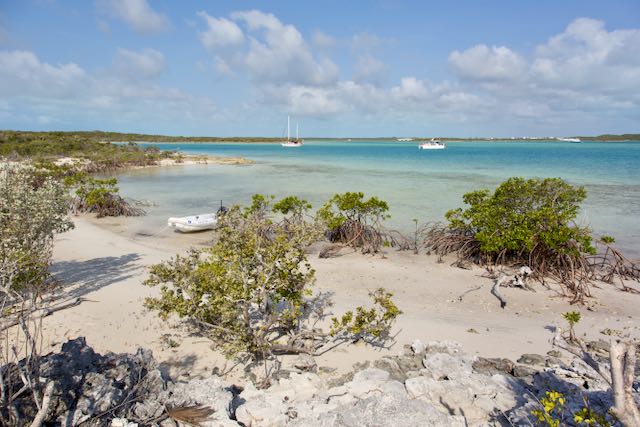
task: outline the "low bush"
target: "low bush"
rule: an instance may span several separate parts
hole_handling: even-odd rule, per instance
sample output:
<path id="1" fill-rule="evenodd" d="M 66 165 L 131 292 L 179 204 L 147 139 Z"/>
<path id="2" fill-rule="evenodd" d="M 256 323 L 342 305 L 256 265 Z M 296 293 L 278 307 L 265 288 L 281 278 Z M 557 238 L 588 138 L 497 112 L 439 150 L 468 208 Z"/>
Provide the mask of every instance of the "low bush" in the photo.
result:
<path id="1" fill-rule="evenodd" d="M 98 179 L 86 176 L 84 176 L 80 181 L 75 191 L 76 197 L 74 198 L 73 207 L 74 211 L 79 212 L 96 213 L 98 217 L 111 216 L 140 216 L 145 214 L 144 210 L 135 206 L 120 196 L 116 178 Z"/>
<path id="2" fill-rule="evenodd" d="M 584 302 L 584 298 L 589 296 L 589 283 L 595 279 L 613 280 L 604 276 L 614 270 L 638 279 L 638 268 L 625 269 L 626 258 L 617 259 L 612 255 L 605 259 L 598 256 L 590 230 L 575 223 L 575 218 L 587 194 L 583 187 L 575 187 L 558 178 L 538 179 L 525 179 L 515 177 L 503 182 L 493 193 L 485 189 L 464 194 L 463 201 L 469 207 L 452 210 L 446 213 L 447 224 L 433 226 L 427 234 L 427 246 L 438 254 L 457 253 L 460 258 L 486 264 L 501 264 L 528 265 L 540 281 L 550 277 L 564 285 L 573 302 Z M 611 239 L 599 243 L 606 245 Z"/>
<path id="3" fill-rule="evenodd" d="M 220 220 L 219 241 L 209 249 L 192 251 L 186 256 L 178 256 L 169 261 L 153 266 L 146 284 L 152 286 L 161 285 L 160 296 L 147 299 L 146 306 L 157 311 L 164 320 L 173 314 L 195 321 L 228 355 L 246 354 L 255 359 L 265 359 L 281 353 L 296 353 L 319 354 L 338 342 L 360 339 L 379 344 L 389 339 L 388 331 L 400 312 L 391 300 L 391 295 L 382 289 L 372 294 L 376 308 L 368 309 L 361 307 L 334 321 L 330 332 L 324 332 L 316 326 L 328 317 L 326 310 L 331 301 L 323 294 L 311 296 L 315 273 L 308 261 L 305 250 L 309 243 L 317 239 L 317 232 L 309 224 L 296 218 L 309 208 L 309 204 L 298 199 L 286 198 L 272 206 L 271 198 L 255 195 L 251 206 L 244 209 L 234 205 Z M 273 210 L 285 216 L 278 222 L 271 214 Z"/>
<path id="4" fill-rule="evenodd" d="M 390 217 L 388 213 L 389 209 L 388 203 L 374 196 L 365 200 L 363 192 L 347 192 L 342 194 L 336 194 L 320 208 L 317 215 L 320 220 L 324 222 L 328 239 L 333 242 L 337 242 L 361 249 L 363 253 L 378 252 L 383 245 L 392 243 L 382 226 L 382 222 Z"/>

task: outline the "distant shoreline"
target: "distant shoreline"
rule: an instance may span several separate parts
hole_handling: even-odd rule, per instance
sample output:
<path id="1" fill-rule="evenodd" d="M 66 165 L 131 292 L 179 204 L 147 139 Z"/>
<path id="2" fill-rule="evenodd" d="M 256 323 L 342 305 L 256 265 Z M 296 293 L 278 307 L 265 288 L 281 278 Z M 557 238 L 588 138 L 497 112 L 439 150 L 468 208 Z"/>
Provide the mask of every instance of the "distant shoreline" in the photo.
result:
<path id="1" fill-rule="evenodd" d="M 38 132 L 26 131 L 0 130 L 0 144 L 5 140 L 9 141 L 14 138 L 30 134 L 41 138 L 54 137 L 66 137 L 78 140 L 87 140 L 95 142 L 112 143 L 156 143 L 225 144 L 238 143 L 236 144 L 257 143 L 275 144 L 283 141 L 285 137 L 254 137 L 246 136 L 226 137 L 204 136 L 177 136 L 96 131 Z M 303 138 L 309 141 L 363 142 L 388 141 L 395 141 L 399 138 L 411 138 L 411 141 L 397 141 L 401 143 L 426 141 L 435 138 L 448 142 L 472 142 L 476 141 L 513 142 L 537 142 L 558 141 L 558 138 L 578 138 L 583 142 L 627 142 L 640 141 L 640 133 L 634 134 L 606 134 L 595 136 L 578 136 L 514 137 L 456 137 L 422 136 L 418 137 L 404 136 L 364 137 L 311 137 Z"/>

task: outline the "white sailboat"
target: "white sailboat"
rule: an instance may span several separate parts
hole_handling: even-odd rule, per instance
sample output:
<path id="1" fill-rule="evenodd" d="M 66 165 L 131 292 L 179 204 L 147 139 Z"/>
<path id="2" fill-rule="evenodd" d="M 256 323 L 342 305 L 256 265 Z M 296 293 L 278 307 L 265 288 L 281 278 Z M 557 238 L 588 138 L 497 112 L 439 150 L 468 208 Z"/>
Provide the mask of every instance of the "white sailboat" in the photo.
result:
<path id="1" fill-rule="evenodd" d="M 280 144 L 284 147 L 299 147 L 303 145 L 303 140 L 299 138 L 299 130 L 297 121 L 296 123 L 296 137 L 295 139 L 290 137 L 290 116 L 288 116 L 287 119 L 287 140 L 285 141 Z"/>

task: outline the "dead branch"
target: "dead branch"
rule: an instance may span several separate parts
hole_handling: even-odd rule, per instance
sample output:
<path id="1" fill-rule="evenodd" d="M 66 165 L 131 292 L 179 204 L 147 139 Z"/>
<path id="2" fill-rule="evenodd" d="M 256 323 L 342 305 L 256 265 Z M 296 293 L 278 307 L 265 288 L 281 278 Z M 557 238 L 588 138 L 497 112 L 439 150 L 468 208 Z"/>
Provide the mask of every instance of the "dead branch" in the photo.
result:
<path id="1" fill-rule="evenodd" d="M 44 394 L 40 408 L 29 427 L 40 427 L 43 423 L 48 413 L 52 402 L 51 400 L 55 387 L 55 382 L 50 381 L 45 388 Z"/>

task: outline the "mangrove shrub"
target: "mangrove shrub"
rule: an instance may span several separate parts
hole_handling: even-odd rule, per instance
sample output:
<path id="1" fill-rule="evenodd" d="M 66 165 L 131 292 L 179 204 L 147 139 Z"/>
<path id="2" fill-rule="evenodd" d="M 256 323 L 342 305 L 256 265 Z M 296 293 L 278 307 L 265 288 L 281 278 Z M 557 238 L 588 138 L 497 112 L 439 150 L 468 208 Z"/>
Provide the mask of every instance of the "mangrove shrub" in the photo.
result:
<path id="1" fill-rule="evenodd" d="M 331 303 L 325 295 L 311 296 L 315 273 L 308 261 L 305 249 L 317 236 L 315 231 L 293 217 L 300 214 L 299 208 L 306 209 L 308 204 L 299 200 L 285 199 L 271 206 L 271 198 L 255 195 L 249 208 L 232 207 L 219 221 L 219 239 L 212 247 L 202 250 L 193 250 L 186 256 L 177 256 L 172 260 L 153 266 L 146 284 L 152 286 L 161 285 L 159 297 L 146 299 L 146 306 L 157 311 L 164 320 L 173 314 L 195 321 L 214 340 L 227 355 L 247 354 L 256 359 L 262 359 L 280 353 L 299 353 L 316 354 L 335 341 L 359 338 L 379 341 L 388 339 L 388 331 L 399 311 L 391 301 L 391 295 L 381 290 L 374 295 L 376 310 L 358 308 L 347 317 L 335 320 L 332 330 L 326 333 L 313 326 L 327 317 L 325 310 Z M 277 222 L 271 213 L 274 208 L 285 217 Z"/>
<path id="2" fill-rule="evenodd" d="M 382 221 L 389 218 L 389 206 L 386 202 L 374 196 L 368 199 L 364 199 L 364 192 L 347 192 L 342 194 L 337 194 L 327 201 L 323 207 L 318 211 L 318 218 L 323 221 L 326 227 L 326 234 L 330 241 L 343 243 L 360 249 L 364 252 L 377 252 L 388 241 L 382 228 Z"/>

